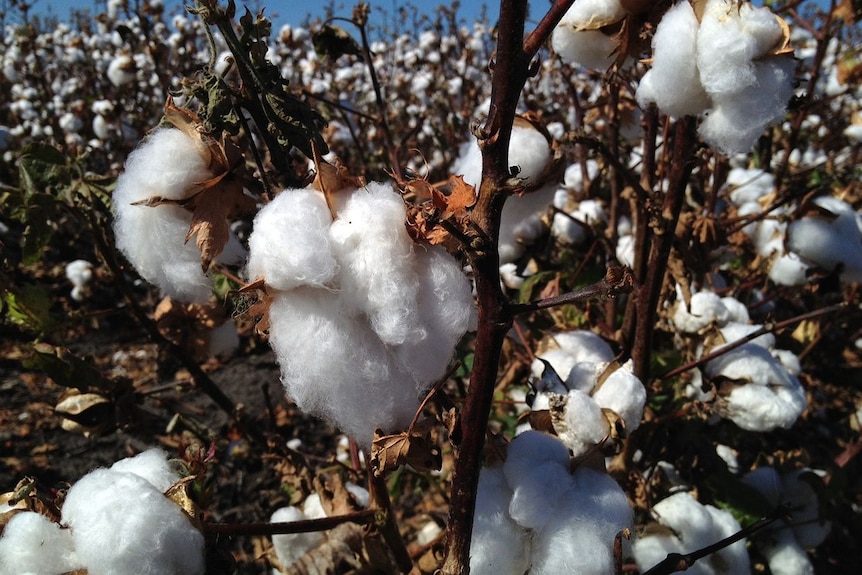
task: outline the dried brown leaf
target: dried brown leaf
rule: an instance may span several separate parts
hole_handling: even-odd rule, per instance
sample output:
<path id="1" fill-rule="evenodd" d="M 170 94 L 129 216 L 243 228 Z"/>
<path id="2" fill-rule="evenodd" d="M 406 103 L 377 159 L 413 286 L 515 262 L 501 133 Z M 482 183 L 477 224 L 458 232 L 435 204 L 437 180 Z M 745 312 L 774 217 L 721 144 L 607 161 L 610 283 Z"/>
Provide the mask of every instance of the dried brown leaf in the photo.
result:
<path id="1" fill-rule="evenodd" d="M 352 175 L 349 170 L 339 159 L 335 158 L 332 164 L 323 159 L 318 150 L 316 143 L 312 141 L 313 158 L 316 174 L 311 186 L 323 193 L 333 219 L 337 218 L 337 204 L 335 196 L 339 191 L 346 189 L 355 189 L 365 186 L 365 181 L 362 177 Z"/>
<path id="2" fill-rule="evenodd" d="M 196 501 L 191 497 L 190 492 L 191 485 L 197 478 L 194 476 L 188 476 L 181 479 L 169 487 L 164 494 L 166 497 L 177 505 L 185 512 L 196 529 L 202 532 L 203 528 L 201 520 L 201 514 L 200 509 Z"/>
<path id="3" fill-rule="evenodd" d="M 431 437 L 431 430 L 435 421 L 429 417 L 418 421 L 412 428 L 400 433 L 392 435 L 383 435 L 380 430 L 375 431 L 371 452 L 371 460 L 375 475 L 380 476 L 404 464 L 408 464 L 420 471 L 440 470 L 442 463 L 441 454 Z"/>

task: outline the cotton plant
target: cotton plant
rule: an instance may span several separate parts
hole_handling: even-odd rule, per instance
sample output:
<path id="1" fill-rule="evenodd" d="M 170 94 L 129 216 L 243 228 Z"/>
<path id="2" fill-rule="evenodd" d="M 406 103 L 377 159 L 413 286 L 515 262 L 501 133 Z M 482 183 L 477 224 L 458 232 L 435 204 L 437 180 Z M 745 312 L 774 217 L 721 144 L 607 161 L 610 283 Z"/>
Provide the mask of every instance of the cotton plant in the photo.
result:
<path id="1" fill-rule="evenodd" d="M 826 474 L 822 471 L 803 468 L 780 474 L 775 468 L 763 466 L 744 475 L 741 481 L 760 492 L 771 506 L 787 505 L 790 521 L 782 519 L 772 524 L 757 540 L 757 544 L 769 564 L 770 572 L 776 575 L 814 575 L 814 569 L 804 549 L 818 547 L 830 533 L 832 523 L 821 518 L 819 501 L 815 490 L 810 482 L 814 477 L 821 478 Z"/>
<path id="2" fill-rule="evenodd" d="M 642 573 L 662 561 L 671 553 L 690 553 L 711 545 L 735 534 L 742 528 L 730 512 L 708 505 L 702 504 L 688 491 L 680 491 L 655 504 L 651 512 L 657 524 L 656 528 L 648 528 L 633 541 L 632 551 L 638 567 Z M 695 562 L 685 571 L 694 575 L 734 575 L 750 572 L 750 561 L 744 538 Z"/>
<path id="3" fill-rule="evenodd" d="M 660 110 L 672 116 L 704 115 L 698 132 L 708 144 L 727 154 L 748 151 L 766 127 L 775 123 L 783 116 L 786 104 L 793 93 L 795 62 L 788 44 L 789 32 L 787 25 L 767 8 L 738 0 L 706 0 L 699 15 L 688 1 L 680 2 L 671 7 L 659 23 L 654 36 L 652 66 L 640 82 L 636 97 L 643 107 L 654 102 Z"/>
<path id="4" fill-rule="evenodd" d="M 337 192 L 331 209 L 323 193 L 311 188 L 283 190 L 257 214 L 249 241 L 248 278 L 264 280 L 271 302 L 269 310 L 270 342 L 277 355 L 285 390 L 301 409 L 329 421 L 366 446 L 377 429 L 388 432 L 405 428 L 411 421 L 423 395 L 445 372 L 458 341 L 473 322 L 474 312 L 471 288 L 457 261 L 440 247 L 416 244 L 407 233 L 405 207 L 399 194 L 388 184 L 374 182 L 360 187 L 349 187 Z"/>
<path id="5" fill-rule="evenodd" d="M 619 419 L 627 431 L 634 431 L 640 425 L 646 400 L 646 391 L 641 381 L 633 374 L 631 360 L 621 365 L 614 363 L 614 354 L 609 345 L 597 335 L 589 331 L 580 330 L 552 335 L 550 339 L 557 347 L 538 354 L 532 366 L 536 393 L 531 406 L 532 411 L 549 411 L 552 426 L 554 431 L 576 457 L 616 435 L 615 424 Z"/>
<path id="6" fill-rule="evenodd" d="M 516 437 L 508 446 L 505 462 L 482 470 L 479 481 L 470 554 L 470 571 L 478 575 L 491 574 L 533 575 L 562 573 L 601 574 L 612 572 L 614 563 L 613 549 L 616 535 L 632 525 L 632 512 L 624 492 L 612 478 L 603 472 L 581 466 L 571 471 L 569 450 L 556 438 L 538 431 L 527 431 Z"/>
<path id="7" fill-rule="evenodd" d="M 181 478 L 171 469 L 165 451 L 154 449 L 117 462 L 109 468 L 96 469 L 85 475 L 70 488 L 62 506 L 62 517 L 59 524 L 33 511 L 23 511 L 12 517 L 0 538 L 0 574 L 29 573 L 53 575 L 84 569 L 91 575 L 105 575 L 135 573 L 149 574 L 202 575 L 205 571 L 205 554 L 204 537 L 182 508 L 163 494 Z"/>

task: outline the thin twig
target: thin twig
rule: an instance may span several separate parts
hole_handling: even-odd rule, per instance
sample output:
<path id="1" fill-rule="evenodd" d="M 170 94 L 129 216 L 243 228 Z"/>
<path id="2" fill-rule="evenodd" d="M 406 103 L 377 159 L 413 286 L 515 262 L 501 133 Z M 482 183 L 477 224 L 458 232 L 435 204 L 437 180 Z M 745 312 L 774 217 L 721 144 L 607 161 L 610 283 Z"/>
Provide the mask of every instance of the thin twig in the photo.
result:
<path id="1" fill-rule="evenodd" d="M 631 271 L 627 268 L 614 267 L 609 269 L 605 277 L 598 282 L 558 296 L 521 304 L 513 304 L 509 306 L 510 313 L 516 315 L 553 307 L 596 299 L 604 300 L 613 299 L 621 294 L 630 293 L 634 286 L 634 279 Z"/>
<path id="2" fill-rule="evenodd" d="M 265 522 L 241 524 L 231 523 L 204 523 L 204 532 L 213 534 L 235 536 L 264 536 L 280 534 L 291 534 L 323 531 L 332 529 L 344 523 L 352 523 L 362 525 L 372 524 L 378 521 L 378 509 L 366 509 L 343 515 L 289 522 L 281 522 L 269 523 Z"/>

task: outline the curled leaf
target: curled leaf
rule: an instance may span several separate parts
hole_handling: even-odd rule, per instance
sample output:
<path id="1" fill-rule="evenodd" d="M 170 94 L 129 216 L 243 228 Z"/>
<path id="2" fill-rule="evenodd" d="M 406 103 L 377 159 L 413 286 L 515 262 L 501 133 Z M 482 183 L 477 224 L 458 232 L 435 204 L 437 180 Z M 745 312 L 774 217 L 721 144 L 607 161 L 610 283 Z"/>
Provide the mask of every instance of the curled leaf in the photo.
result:
<path id="1" fill-rule="evenodd" d="M 439 449 L 434 443 L 431 437 L 431 430 L 435 420 L 429 418 L 418 421 L 412 428 L 397 434 L 385 435 L 378 429 L 375 433 L 371 450 L 371 462 L 376 476 L 382 476 L 404 464 L 408 464 L 420 471 L 440 470 L 442 463 L 442 457 Z"/>

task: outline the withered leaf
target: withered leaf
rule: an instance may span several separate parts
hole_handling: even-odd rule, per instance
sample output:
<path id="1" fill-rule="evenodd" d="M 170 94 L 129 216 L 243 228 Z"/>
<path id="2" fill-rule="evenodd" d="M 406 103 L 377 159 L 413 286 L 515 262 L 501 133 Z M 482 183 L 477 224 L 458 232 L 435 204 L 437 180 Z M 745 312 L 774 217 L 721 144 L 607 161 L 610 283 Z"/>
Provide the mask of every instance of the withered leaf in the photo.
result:
<path id="1" fill-rule="evenodd" d="M 417 422 L 412 428 L 394 435 L 383 435 L 380 430 L 376 430 L 371 449 L 371 462 L 376 476 L 383 476 L 387 472 L 395 469 L 401 465 L 408 464 L 420 471 L 440 470 L 442 463 L 442 457 L 439 450 L 431 438 L 431 429 L 435 420 L 427 418 Z"/>
<path id="2" fill-rule="evenodd" d="M 201 264 L 205 273 L 213 259 L 222 252 L 230 237 L 228 220 L 254 212 L 257 203 L 244 193 L 243 187 L 237 180 L 221 179 L 195 196 L 192 220 L 185 241 L 189 241 L 191 237 L 196 236 L 196 244 L 201 252 Z"/>
<path id="3" fill-rule="evenodd" d="M 202 532 L 203 526 L 200 517 L 200 509 L 198 505 L 190 495 L 189 492 L 191 485 L 197 478 L 195 475 L 182 478 L 167 489 L 164 494 L 167 498 L 177 505 L 185 512 L 196 529 Z"/>
<path id="4" fill-rule="evenodd" d="M 312 186 L 323 193 L 332 218 L 335 219 L 337 215 L 337 205 L 335 201 L 335 194 L 344 189 L 351 188 L 355 189 L 364 186 L 366 181 L 361 177 L 352 175 L 347 167 L 336 158 L 332 164 L 322 158 L 316 142 L 312 142 L 313 159 L 316 173 Z"/>
<path id="5" fill-rule="evenodd" d="M 450 192 L 448 196 L 445 196 L 445 206 L 443 209 L 443 219 L 447 219 L 453 217 L 457 219 L 466 218 L 468 209 L 476 203 L 476 194 L 473 186 L 465 182 L 462 176 L 458 175 L 450 177 L 448 183 Z"/>

